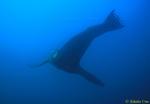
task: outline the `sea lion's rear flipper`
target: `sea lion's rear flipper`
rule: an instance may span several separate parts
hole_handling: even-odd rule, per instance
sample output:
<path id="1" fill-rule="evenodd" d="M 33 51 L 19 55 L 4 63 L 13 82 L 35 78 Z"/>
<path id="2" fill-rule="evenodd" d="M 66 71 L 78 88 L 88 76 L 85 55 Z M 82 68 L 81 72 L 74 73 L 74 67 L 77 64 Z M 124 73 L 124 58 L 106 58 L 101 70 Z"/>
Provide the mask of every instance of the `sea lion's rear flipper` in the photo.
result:
<path id="1" fill-rule="evenodd" d="M 107 31 L 111 31 L 123 28 L 125 26 L 123 25 L 122 24 L 119 17 L 115 12 L 115 10 L 113 10 L 107 17 L 103 24 L 105 28 Z"/>
<path id="2" fill-rule="evenodd" d="M 80 71 L 79 69 L 79 74 L 87 80 L 90 81 L 90 82 L 100 86 L 104 86 L 104 83 L 95 76 L 92 74 L 88 72 L 81 67 L 79 67 Z"/>
<path id="3" fill-rule="evenodd" d="M 66 61 L 66 62 L 70 62 L 72 64 L 79 64 L 81 60 L 81 59 L 85 53 L 89 46 L 95 38 L 96 38 L 107 32 L 114 31 L 120 29 L 124 27 L 121 22 L 119 16 L 118 17 L 114 10 L 106 17 L 106 18 L 104 22 L 102 24 L 98 24 L 90 27 L 86 29 L 74 37 L 63 46 L 63 47 L 58 51 L 62 54 L 60 55 L 63 60 L 64 58 L 63 62 Z"/>

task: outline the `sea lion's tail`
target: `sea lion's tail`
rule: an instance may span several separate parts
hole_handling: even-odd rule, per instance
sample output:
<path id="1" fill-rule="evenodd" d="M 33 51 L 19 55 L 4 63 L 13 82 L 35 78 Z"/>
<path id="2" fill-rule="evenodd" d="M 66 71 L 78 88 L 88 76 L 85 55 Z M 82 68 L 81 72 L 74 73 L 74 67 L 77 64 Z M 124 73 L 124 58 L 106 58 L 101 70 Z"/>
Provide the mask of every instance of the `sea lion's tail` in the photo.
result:
<path id="1" fill-rule="evenodd" d="M 79 75 L 80 75 L 86 79 L 87 80 L 93 83 L 94 84 L 101 86 L 104 86 L 104 83 L 95 76 L 92 74 L 88 72 L 82 68 L 80 68 Z"/>

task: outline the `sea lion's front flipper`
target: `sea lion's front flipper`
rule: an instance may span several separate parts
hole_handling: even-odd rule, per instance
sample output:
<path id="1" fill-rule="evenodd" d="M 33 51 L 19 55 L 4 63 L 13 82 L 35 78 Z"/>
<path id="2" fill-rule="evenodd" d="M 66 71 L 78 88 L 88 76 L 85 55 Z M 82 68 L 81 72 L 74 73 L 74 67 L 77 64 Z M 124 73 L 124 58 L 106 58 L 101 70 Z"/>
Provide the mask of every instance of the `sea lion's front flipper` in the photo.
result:
<path id="1" fill-rule="evenodd" d="M 95 76 L 92 74 L 88 72 L 81 67 L 79 67 L 79 74 L 87 80 L 95 84 L 100 86 L 104 86 L 104 83 Z"/>
<path id="2" fill-rule="evenodd" d="M 32 68 L 37 68 L 43 66 L 43 65 L 48 63 L 49 61 L 50 60 L 46 60 L 42 62 L 42 63 L 34 65 L 28 65 Z"/>

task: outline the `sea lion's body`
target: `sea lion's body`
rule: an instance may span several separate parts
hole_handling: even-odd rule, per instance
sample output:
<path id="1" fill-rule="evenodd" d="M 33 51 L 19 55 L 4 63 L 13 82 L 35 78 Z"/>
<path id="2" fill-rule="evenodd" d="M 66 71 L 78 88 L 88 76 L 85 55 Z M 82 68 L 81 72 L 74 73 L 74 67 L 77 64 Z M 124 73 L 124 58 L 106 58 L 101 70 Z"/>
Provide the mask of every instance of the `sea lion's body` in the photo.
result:
<path id="1" fill-rule="evenodd" d="M 50 62 L 49 60 L 41 64 L 44 64 L 48 62 L 52 63 L 53 65 L 62 70 L 67 72 L 81 75 L 83 77 L 93 83 L 99 85 L 103 85 L 103 83 L 96 77 L 82 68 L 80 65 L 80 60 L 81 62 L 82 57 L 86 51 L 87 49 L 95 38 L 107 32 L 119 29 L 123 27 L 118 19 L 114 13 L 114 11 L 112 11 L 107 18 L 104 23 L 99 25 L 93 26 L 80 33 L 68 41 L 62 48 L 57 51 L 57 54 L 54 55 L 56 56 L 52 58 Z"/>
<path id="2" fill-rule="evenodd" d="M 82 57 L 92 41 L 92 39 L 88 37 L 85 36 L 88 34 L 82 33 L 84 34 L 80 34 L 74 37 L 65 44 L 62 48 L 58 50 L 58 56 L 54 62 L 55 65 L 62 68 L 63 67 L 64 69 L 63 70 L 70 72 L 78 72 L 78 70 L 74 67 L 79 67 L 80 63 L 80 61 Z"/>

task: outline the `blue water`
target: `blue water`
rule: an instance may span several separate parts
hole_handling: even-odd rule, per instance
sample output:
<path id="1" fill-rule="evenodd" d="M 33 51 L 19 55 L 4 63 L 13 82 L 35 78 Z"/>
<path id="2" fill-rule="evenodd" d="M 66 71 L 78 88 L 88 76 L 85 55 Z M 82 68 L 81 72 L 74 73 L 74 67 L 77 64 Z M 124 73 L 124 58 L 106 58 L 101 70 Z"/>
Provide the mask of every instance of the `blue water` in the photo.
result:
<path id="1" fill-rule="evenodd" d="M 0 3 L 0 104 L 124 104 L 125 100 L 150 100 L 150 79 L 149 75 L 150 71 L 150 51 L 149 47 L 150 43 L 150 15 L 149 0 L 75 0 L 5 0 L 1 0 Z M 77 75 L 69 74 L 57 69 L 52 65 L 48 64 L 36 69 L 32 69 L 27 65 L 35 63 L 39 63 L 47 58 L 52 50 L 58 49 L 64 45 L 69 39 L 82 31 L 89 26 L 102 23 L 106 17 L 113 9 L 115 9 L 125 27 L 121 30 L 110 32 L 96 39 L 87 51 L 82 60 L 81 63 L 84 68 L 95 75 L 105 83 L 105 87 L 99 87 L 89 82 Z"/>

